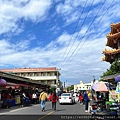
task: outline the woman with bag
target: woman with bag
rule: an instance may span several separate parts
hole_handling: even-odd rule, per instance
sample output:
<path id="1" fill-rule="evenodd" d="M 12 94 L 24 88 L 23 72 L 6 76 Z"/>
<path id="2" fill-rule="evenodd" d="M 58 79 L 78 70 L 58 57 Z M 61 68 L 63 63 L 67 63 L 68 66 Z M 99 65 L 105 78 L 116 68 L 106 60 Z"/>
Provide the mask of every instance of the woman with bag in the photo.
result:
<path id="1" fill-rule="evenodd" d="M 52 93 L 48 99 L 49 100 L 52 102 L 52 110 L 55 110 L 56 112 L 56 102 L 58 101 L 58 97 L 54 91 L 53 95 Z"/>

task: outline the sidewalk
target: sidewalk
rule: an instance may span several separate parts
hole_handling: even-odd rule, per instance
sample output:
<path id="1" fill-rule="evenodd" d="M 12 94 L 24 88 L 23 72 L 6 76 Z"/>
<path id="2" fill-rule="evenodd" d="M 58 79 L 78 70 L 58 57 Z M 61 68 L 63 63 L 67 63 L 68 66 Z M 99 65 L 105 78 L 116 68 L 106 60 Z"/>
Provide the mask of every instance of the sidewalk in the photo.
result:
<path id="1" fill-rule="evenodd" d="M 9 108 L 0 108 L 0 113 L 4 113 L 9 112 L 16 109 L 24 108 L 29 107 L 34 105 L 35 104 L 31 104 L 31 105 L 23 107 L 21 107 L 21 105 L 12 106 Z M 36 103 L 35 105 L 37 105 Z"/>

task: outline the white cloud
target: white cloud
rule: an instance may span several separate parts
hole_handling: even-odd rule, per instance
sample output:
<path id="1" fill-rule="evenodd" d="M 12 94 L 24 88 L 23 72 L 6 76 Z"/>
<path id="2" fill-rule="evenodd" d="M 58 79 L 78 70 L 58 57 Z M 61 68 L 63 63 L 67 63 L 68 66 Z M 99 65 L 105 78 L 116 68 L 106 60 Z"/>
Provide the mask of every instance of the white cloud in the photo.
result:
<path id="1" fill-rule="evenodd" d="M 22 18 L 26 20 L 31 20 L 33 22 L 38 22 L 42 20 L 44 20 L 44 19 L 47 15 L 47 11 L 49 8 L 51 4 L 51 0 L 33 0 L 35 1 L 31 0 L 27 1 L 29 0 L 24 1 L 22 0 L 16 2 L 16 0 L 9 1 L 5 0 L 7 1 L 2 1 L 1 3 L 2 5 L 0 9 L 0 25 L 1 31 L 0 29 L 0 34 L 5 33 L 10 31 L 15 32 L 16 32 L 17 29 L 20 33 L 20 30 L 17 28 L 19 28 L 19 24 L 16 23 Z"/>
<path id="2" fill-rule="evenodd" d="M 89 30 L 87 35 L 90 35 L 89 38 L 86 36 L 82 39 L 88 28 L 91 22 L 91 18 L 95 17 L 97 10 L 98 12 L 99 7 L 95 9 L 91 9 L 91 10 L 82 28 L 81 29 L 81 25 L 87 12 L 84 12 L 81 19 L 76 32 L 70 34 L 65 28 L 57 37 L 56 35 L 48 45 L 47 43 L 43 49 L 41 41 L 42 42 L 46 40 L 40 41 L 39 47 L 30 48 L 30 42 L 37 39 L 35 35 L 30 34 L 28 35 L 29 39 L 23 39 L 19 42 L 13 43 L 10 42 L 12 39 L 12 34 L 11 33 L 19 34 L 20 32 L 24 32 L 25 27 L 25 23 L 21 23 L 21 18 L 27 21 L 31 21 L 33 24 L 47 19 L 45 19 L 51 4 L 53 0 L 20 0 L 16 2 L 16 0 L 12 0 L 11 2 L 3 0 L 0 13 L 0 34 L 7 33 L 6 36 L 11 37 L 11 39 L 9 38 L 9 43 L 7 39 L 0 39 L 0 52 L 1 58 L 0 66 L 8 67 L 9 65 L 13 66 L 22 67 L 47 67 L 51 66 L 60 67 L 62 76 L 61 75 L 61 80 L 66 80 L 71 83 L 77 83 L 81 80 L 87 82 L 94 79 L 93 78 L 94 75 L 97 80 L 101 76 L 104 71 L 109 68 L 110 64 L 106 62 L 101 61 L 103 56 L 102 51 L 104 50 L 106 42 L 106 34 L 109 32 L 108 29 L 110 30 L 110 23 L 118 21 L 120 12 L 119 11 L 119 3 L 112 6 L 102 19 L 98 25 L 98 23 L 105 11 L 108 6 L 112 1 L 106 1 L 106 3 Z M 71 27 L 78 19 L 82 8 L 78 11 L 78 6 L 84 7 L 85 0 L 76 0 L 72 1 L 70 0 L 66 0 L 64 4 L 58 3 L 61 1 L 56 1 L 58 4 L 56 8 L 57 15 L 60 15 L 60 20 L 63 19 L 64 21 L 63 26 L 56 21 L 56 25 L 54 25 L 52 20 L 52 27 L 46 31 L 51 31 L 51 34 L 55 33 L 56 28 L 60 31 L 60 27 L 67 26 L 69 23 L 72 30 L 75 27 Z M 62 57 L 66 50 L 68 46 L 68 48 L 67 55 L 63 65 L 59 66 Z M 99 0 L 95 0 L 94 5 L 102 2 Z M 91 4 L 92 0 L 88 0 L 87 7 Z M 72 53 L 73 55 L 72 59 L 68 60 Z M 78 49 L 75 52 L 75 48 L 79 45 Z M 71 42 L 69 46 L 68 45 L 71 39 Z M 74 39 L 75 41 L 74 46 L 73 43 Z M 69 49 L 71 53 L 68 53 Z M 76 39 L 76 34 L 78 36 Z"/>

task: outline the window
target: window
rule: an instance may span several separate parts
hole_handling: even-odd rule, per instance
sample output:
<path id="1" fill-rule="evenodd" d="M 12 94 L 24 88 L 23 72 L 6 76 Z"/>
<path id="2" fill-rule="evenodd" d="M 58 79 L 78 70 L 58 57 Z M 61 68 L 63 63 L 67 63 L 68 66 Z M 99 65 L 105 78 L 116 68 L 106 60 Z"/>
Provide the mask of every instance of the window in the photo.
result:
<path id="1" fill-rule="evenodd" d="M 30 76 L 34 76 L 34 73 L 30 73 Z"/>
<path id="2" fill-rule="evenodd" d="M 51 84 L 55 84 L 54 79 L 53 81 L 52 79 Z"/>
<path id="3" fill-rule="evenodd" d="M 28 73 L 23 74 L 27 77 L 28 75 Z"/>
<path id="4" fill-rule="evenodd" d="M 41 72 L 41 76 L 44 76 L 43 72 Z"/>
<path id="5" fill-rule="evenodd" d="M 49 73 L 48 71 L 47 76 L 51 76 L 50 71 Z"/>
<path id="6" fill-rule="evenodd" d="M 30 76 L 30 73 L 28 73 L 28 76 Z"/>
<path id="7" fill-rule="evenodd" d="M 52 71 L 51 76 L 55 76 L 55 73 L 53 72 Z"/>
<path id="8" fill-rule="evenodd" d="M 48 73 L 44 72 L 44 76 L 47 76 L 47 74 Z"/>
<path id="9" fill-rule="evenodd" d="M 38 73 L 38 76 L 41 76 L 41 73 Z"/>
<path id="10" fill-rule="evenodd" d="M 38 76 L 38 73 L 34 73 L 34 76 Z"/>
<path id="11" fill-rule="evenodd" d="M 50 84 L 50 81 L 47 81 L 47 84 Z"/>

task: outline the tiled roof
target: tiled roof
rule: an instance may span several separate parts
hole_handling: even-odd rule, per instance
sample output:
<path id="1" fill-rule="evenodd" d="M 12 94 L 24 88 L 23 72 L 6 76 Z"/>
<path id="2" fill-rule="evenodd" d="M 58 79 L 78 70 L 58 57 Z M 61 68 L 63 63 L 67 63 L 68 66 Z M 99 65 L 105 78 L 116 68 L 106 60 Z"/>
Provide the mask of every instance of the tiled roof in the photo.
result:
<path id="1" fill-rule="evenodd" d="M 5 72 L 22 72 L 20 71 L 25 72 L 31 72 L 44 71 L 56 71 L 57 70 L 56 67 L 53 67 L 49 68 L 20 68 L 6 69 L 0 69 L 0 71 Z"/>
<path id="2" fill-rule="evenodd" d="M 115 54 L 120 53 L 120 49 L 110 49 L 112 50 L 103 49 L 105 50 L 101 53 L 106 54 Z"/>
<path id="3" fill-rule="evenodd" d="M 106 37 L 108 38 L 112 38 L 119 37 L 120 36 L 120 32 L 116 32 L 118 33 L 108 33 Z"/>
<path id="4" fill-rule="evenodd" d="M 116 23 L 117 24 L 113 23 L 109 26 L 113 27 L 114 26 L 119 27 L 120 26 L 120 22 Z"/>

